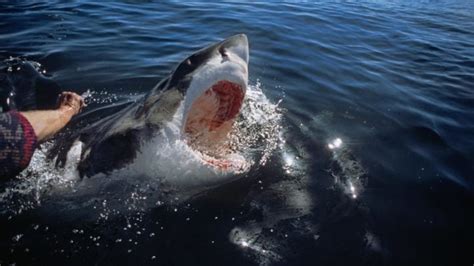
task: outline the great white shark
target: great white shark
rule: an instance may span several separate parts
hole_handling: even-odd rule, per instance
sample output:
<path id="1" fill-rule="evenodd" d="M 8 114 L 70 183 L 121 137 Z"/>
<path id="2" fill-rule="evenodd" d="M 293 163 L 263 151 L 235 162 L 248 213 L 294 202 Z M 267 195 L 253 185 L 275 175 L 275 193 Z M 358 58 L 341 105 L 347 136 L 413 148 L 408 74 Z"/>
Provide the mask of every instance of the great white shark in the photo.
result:
<path id="1" fill-rule="evenodd" d="M 225 157 L 228 147 L 227 139 L 242 106 L 247 88 L 249 55 L 248 40 L 245 34 L 238 34 L 202 49 L 182 60 L 170 75 L 162 80 L 144 96 L 126 107 L 82 128 L 77 128 L 58 138 L 48 157 L 56 159 L 56 165 L 64 166 L 67 160 L 67 155 L 74 143 L 81 142 L 82 148 L 77 169 L 81 177 L 110 172 L 123 167 L 131 163 L 149 139 L 156 137 L 167 124 L 172 123 L 178 126 L 179 138 L 200 155 L 203 163 L 220 170 L 236 167 Z"/>

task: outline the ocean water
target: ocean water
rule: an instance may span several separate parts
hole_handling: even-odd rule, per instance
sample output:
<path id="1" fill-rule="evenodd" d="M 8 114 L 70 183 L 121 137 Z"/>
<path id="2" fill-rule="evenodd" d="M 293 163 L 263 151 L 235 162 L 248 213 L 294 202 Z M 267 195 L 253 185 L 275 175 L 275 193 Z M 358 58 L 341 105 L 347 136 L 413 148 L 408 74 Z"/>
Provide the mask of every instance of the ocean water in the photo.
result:
<path id="1" fill-rule="evenodd" d="M 91 94 L 89 110 L 132 99 L 148 91 L 181 60 L 201 47 L 238 33 L 247 33 L 250 45 L 249 83 L 251 88 L 241 134 L 254 134 L 248 128 L 260 122 L 271 141 L 252 148 L 263 150 L 263 155 L 250 171 L 235 180 L 189 198 L 161 202 L 161 196 L 167 193 L 158 184 L 130 175 L 111 183 L 115 176 L 72 181 L 68 170 L 59 175 L 40 152 L 22 179 L 0 186 L 0 264 L 35 265 L 55 264 L 86 265 L 156 264 L 165 265 L 469 265 L 473 263 L 474 211 L 474 2 L 466 0 L 440 1 L 349 1 L 302 3 L 237 3 L 123 1 L 114 3 L 89 1 L 0 1 L 0 60 L 19 57 L 40 63 L 42 69 L 64 89 Z"/>

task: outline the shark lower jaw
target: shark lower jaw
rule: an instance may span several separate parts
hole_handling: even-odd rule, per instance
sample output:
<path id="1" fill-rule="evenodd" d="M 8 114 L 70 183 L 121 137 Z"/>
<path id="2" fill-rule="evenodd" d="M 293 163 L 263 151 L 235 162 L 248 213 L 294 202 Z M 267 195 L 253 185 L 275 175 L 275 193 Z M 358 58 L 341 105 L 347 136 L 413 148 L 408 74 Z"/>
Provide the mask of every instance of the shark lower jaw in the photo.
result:
<path id="1" fill-rule="evenodd" d="M 187 144 L 201 155 L 203 162 L 219 170 L 227 171 L 241 168 L 240 163 L 229 157 L 232 152 L 230 148 L 229 136 L 238 115 L 242 106 L 245 95 L 245 89 L 239 84 L 226 80 L 222 80 L 217 82 L 209 88 L 193 102 L 187 116 L 184 127 L 184 134 Z"/>

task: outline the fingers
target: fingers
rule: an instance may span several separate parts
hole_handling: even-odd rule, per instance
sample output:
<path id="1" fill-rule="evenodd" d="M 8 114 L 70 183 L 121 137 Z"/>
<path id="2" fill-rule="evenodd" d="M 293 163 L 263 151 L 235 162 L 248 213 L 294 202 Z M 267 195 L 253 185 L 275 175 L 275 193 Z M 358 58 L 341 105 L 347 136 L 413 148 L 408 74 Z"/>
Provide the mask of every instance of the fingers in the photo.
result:
<path id="1" fill-rule="evenodd" d="M 66 91 L 61 93 L 59 100 L 59 108 L 71 108 L 74 113 L 75 114 L 79 113 L 82 108 L 86 106 L 83 98 L 79 95 L 73 92 Z"/>

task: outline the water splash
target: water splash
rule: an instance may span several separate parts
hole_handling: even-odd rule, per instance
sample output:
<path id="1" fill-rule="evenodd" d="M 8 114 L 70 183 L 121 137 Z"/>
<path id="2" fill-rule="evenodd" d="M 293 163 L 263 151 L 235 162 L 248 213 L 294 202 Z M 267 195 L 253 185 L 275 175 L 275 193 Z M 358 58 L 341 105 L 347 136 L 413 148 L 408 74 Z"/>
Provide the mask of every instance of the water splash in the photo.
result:
<path id="1" fill-rule="evenodd" d="M 258 80 L 256 85 L 251 87 L 247 92 L 246 97 L 241 114 L 231 135 L 231 147 L 239 153 L 243 154 L 250 160 L 258 160 L 258 165 L 262 166 L 266 164 L 270 156 L 278 147 L 281 142 L 280 138 L 282 129 L 281 123 L 283 110 L 279 108 L 280 100 L 275 104 L 270 103 L 264 94 L 261 88 L 261 84 Z"/>
<path id="2" fill-rule="evenodd" d="M 262 92 L 261 85 L 258 81 L 257 84 L 249 86 L 242 110 L 231 133 L 230 144 L 234 158 L 246 163 L 239 173 L 218 171 L 214 168 L 202 163 L 202 159 L 186 143 L 176 136 L 177 124 L 170 123 L 159 136 L 144 145 L 135 162 L 123 169 L 117 170 L 105 178 L 101 176 L 81 180 L 78 176 L 76 168 L 81 154 L 81 142 L 76 143 L 68 155 L 68 162 L 64 169 L 56 169 L 53 163 L 45 158 L 48 150 L 53 143 L 45 143 L 35 153 L 29 166 L 16 180 L 6 185 L 4 191 L 0 191 L 0 204 L 9 208 L 2 208 L 2 213 L 17 214 L 40 205 L 45 200 L 55 198 L 49 204 L 68 205 L 62 209 L 73 210 L 80 208 L 93 208 L 99 211 L 98 217 L 108 217 L 113 214 L 124 213 L 155 207 L 157 202 L 179 202 L 202 191 L 244 176 L 250 169 L 264 165 L 269 157 L 278 146 L 281 127 L 280 123 L 282 115 L 278 105 L 270 102 Z M 101 96 L 107 98 L 111 95 L 89 92 L 90 99 L 101 103 Z M 97 204 L 105 201 L 107 205 Z M 139 201 L 130 199 L 138 197 Z M 18 205 L 18 198 L 22 199 Z"/>
<path id="3" fill-rule="evenodd" d="M 80 152 L 77 145 L 69 152 L 68 157 L 71 163 L 62 169 L 57 169 L 52 162 L 46 159 L 47 155 L 47 150 L 52 146 L 52 142 L 45 142 L 35 152 L 31 160 L 29 167 L 24 170 L 13 180 L 5 184 L 4 190 L 0 194 L 0 204 L 2 207 L 0 211 L 1 214 L 8 213 L 12 215 L 16 215 L 40 205 L 41 205 L 43 196 L 48 193 L 54 191 L 70 191 L 74 189 L 74 186 L 79 180 L 76 169 Z"/>
<path id="4" fill-rule="evenodd" d="M 258 81 L 255 86 L 249 86 L 240 115 L 230 133 L 229 140 L 226 144 L 231 152 L 224 158 L 237 166 L 223 170 L 203 162 L 203 155 L 196 151 L 191 149 L 180 136 L 181 113 L 179 109 L 172 121 L 161 131 L 159 136 L 146 144 L 134 162 L 124 170 L 117 171 L 117 175 L 147 177 L 154 183 L 158 182 L 159 189 L 165 191 L 170 195 L 176 195 L 183 200 L 205 190 L 231 181 L 241 177 L 253 167 L 263 166 L 280 142 L 280 134 L 282 113 L 277 104 L 272 104 L 262 92 L 261 85 Z M 169 199 L 177 196 L 168 196 Z"/>

